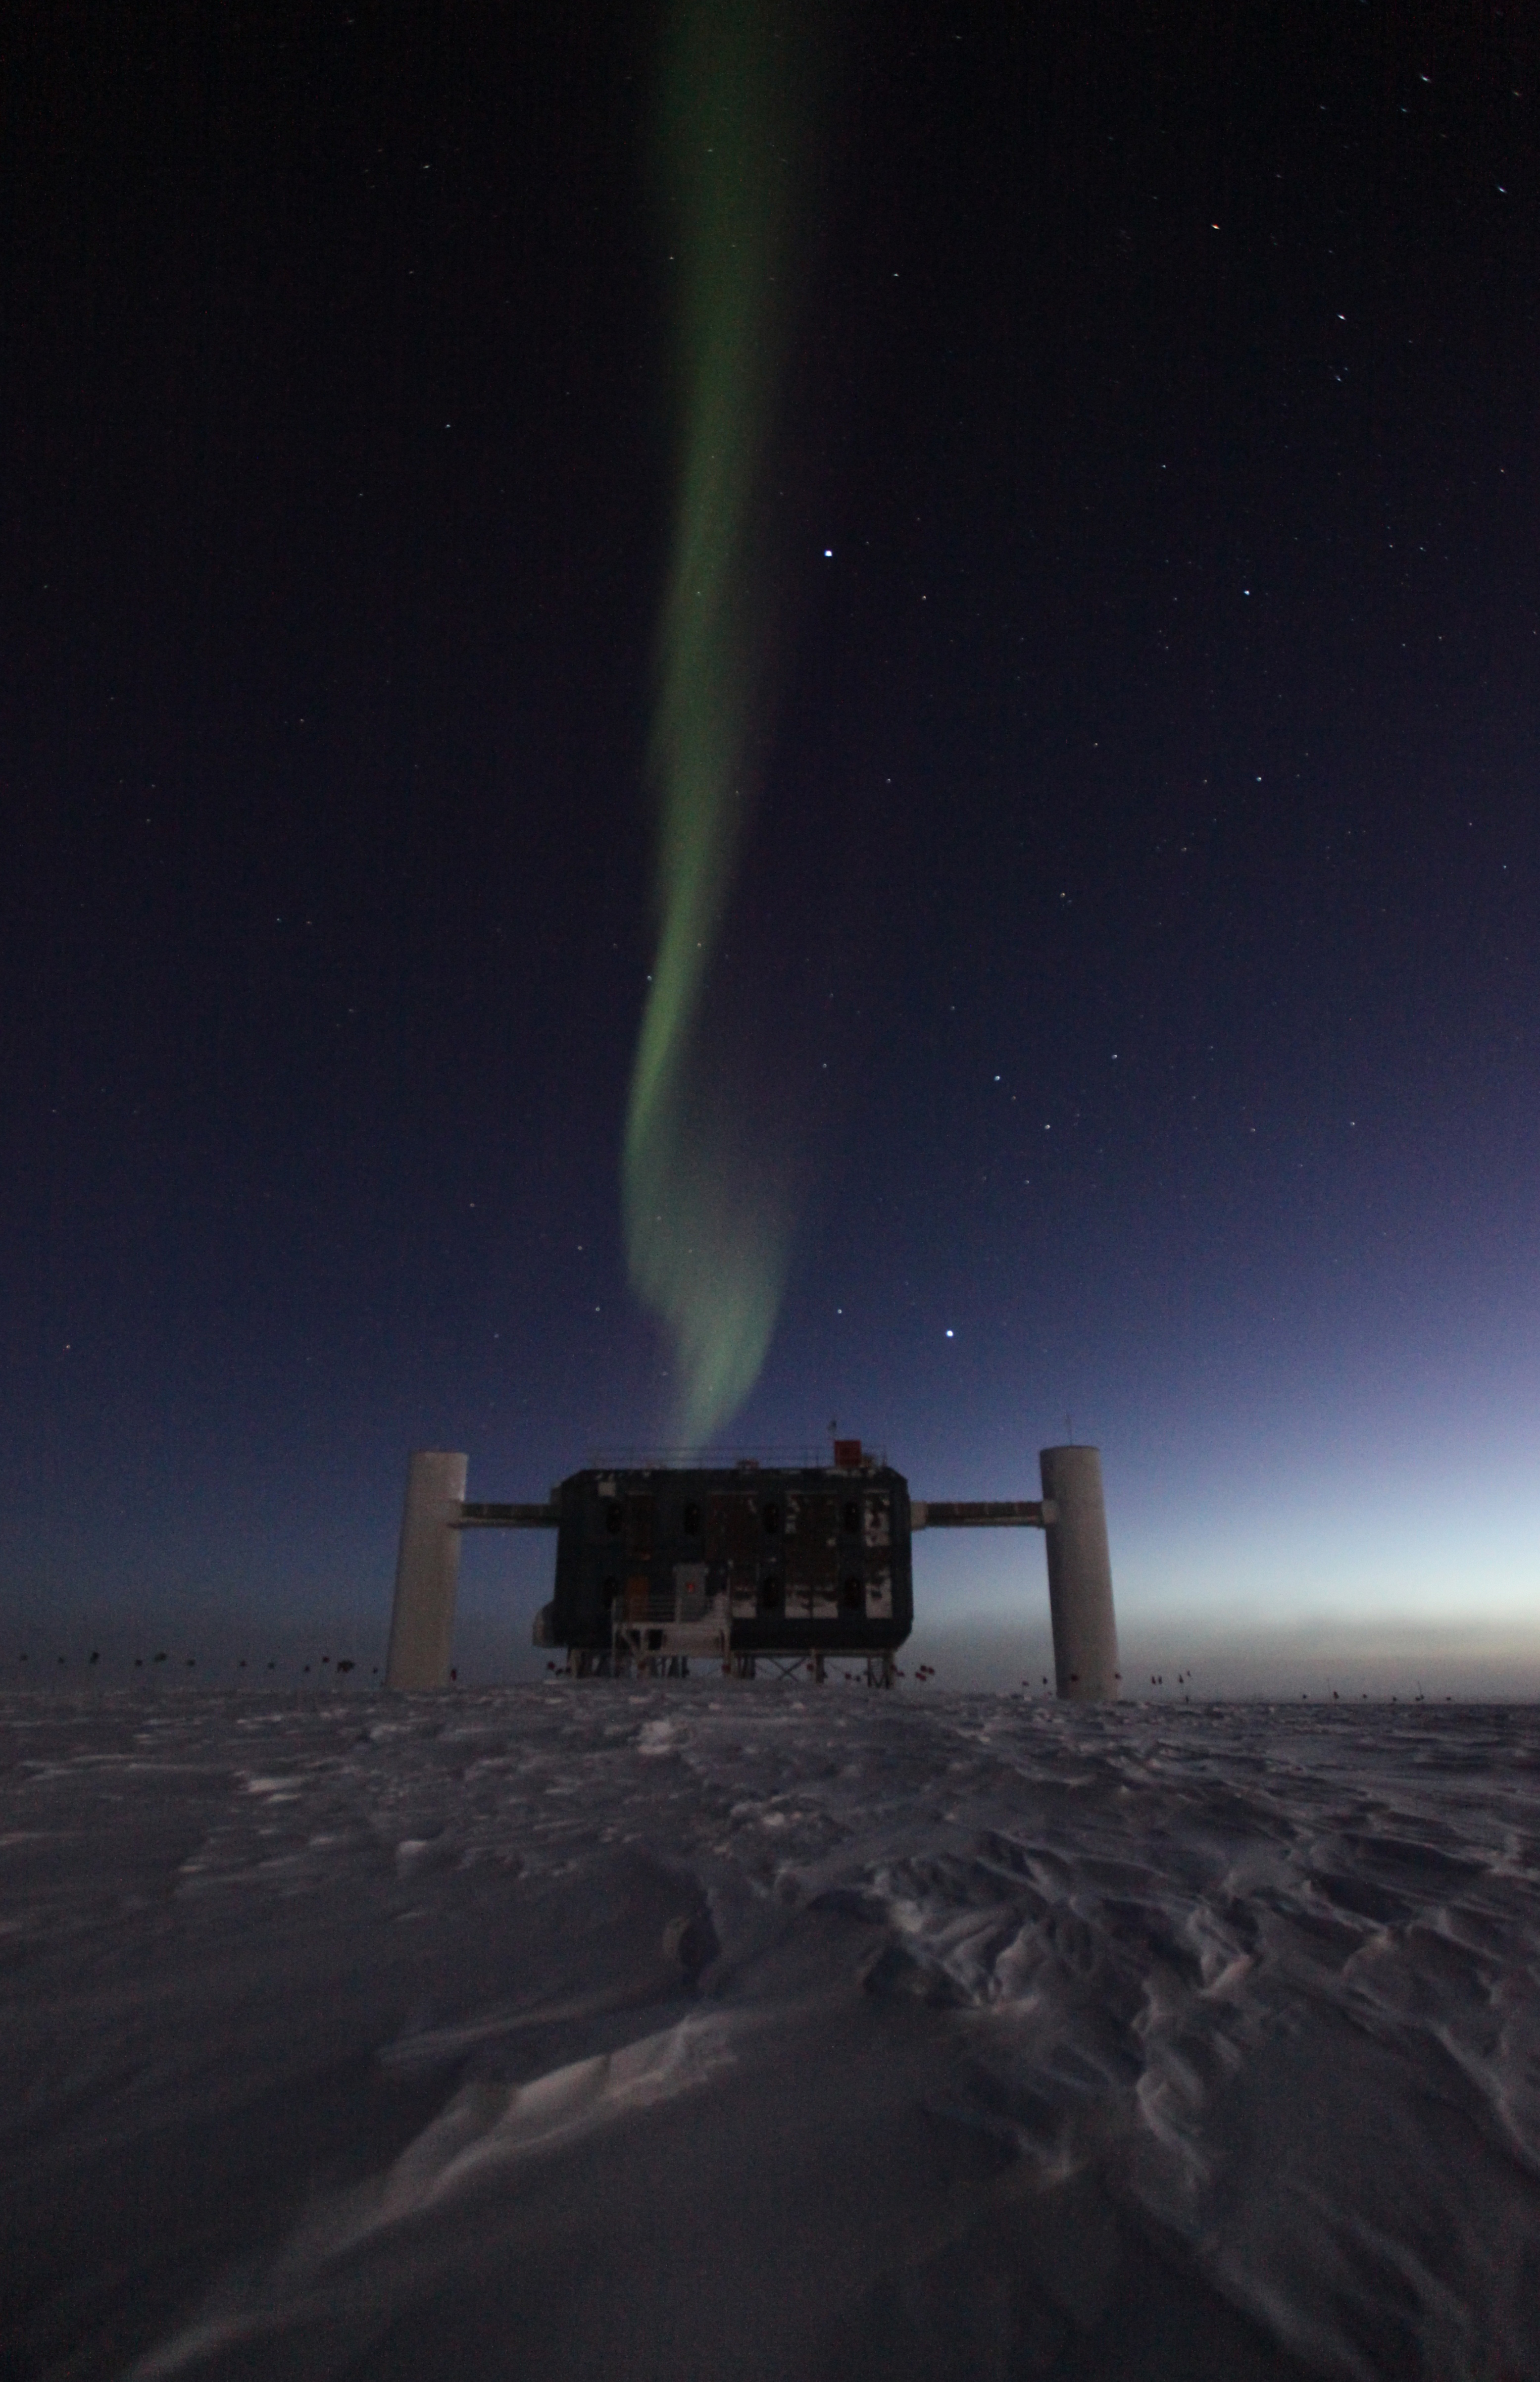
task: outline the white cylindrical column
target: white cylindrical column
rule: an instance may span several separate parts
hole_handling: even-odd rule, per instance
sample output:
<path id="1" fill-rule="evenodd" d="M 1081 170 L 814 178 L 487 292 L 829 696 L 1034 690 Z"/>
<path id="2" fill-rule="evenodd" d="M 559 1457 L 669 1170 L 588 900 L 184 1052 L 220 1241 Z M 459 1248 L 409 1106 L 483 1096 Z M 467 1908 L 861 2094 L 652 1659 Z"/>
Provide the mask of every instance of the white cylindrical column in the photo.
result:
<path id="1" fill-rule="evenodd" d="M 460 1540 L 457 1522 L 464 1496 L 468 1467 L 466 1454 L 423 1449 L 410 1455 L 399 1546 L 385 1681 L 386 1688 L 407 1689 L 440 1688 L 448 1686 Z"/>
<path id="2" fill-rule="evenodd" d="M 1045 1524 L 1057 1696 L 1075 1701 L 1115 1699 L 1120 1694 L 1117 1637 L 1099 1449 L 1071 1444 L 1040 1451 L 1043 1495 L 1057 1509 L 1055 1518 Z"/>

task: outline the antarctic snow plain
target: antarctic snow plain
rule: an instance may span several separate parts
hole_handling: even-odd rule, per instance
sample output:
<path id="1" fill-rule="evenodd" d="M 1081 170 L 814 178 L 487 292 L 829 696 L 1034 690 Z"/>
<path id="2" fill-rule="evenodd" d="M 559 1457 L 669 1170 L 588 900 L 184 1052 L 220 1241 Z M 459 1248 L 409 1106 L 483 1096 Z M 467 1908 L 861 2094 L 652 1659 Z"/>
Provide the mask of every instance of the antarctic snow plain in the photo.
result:
<path id="1" fill-rule="evenodd" d="M 433 1697 L 0 1699 L 5 1754 L 0 1920 L 0 2373 L 12 2377 L 357 2377 L 942 2382 L 942 2377 L 1484 2377 L 1540 2376 L 1540 1711 L 1459 1707 L 1069 1709 L 1013 1697 L 703 1680 L 588 1682 Z"/>

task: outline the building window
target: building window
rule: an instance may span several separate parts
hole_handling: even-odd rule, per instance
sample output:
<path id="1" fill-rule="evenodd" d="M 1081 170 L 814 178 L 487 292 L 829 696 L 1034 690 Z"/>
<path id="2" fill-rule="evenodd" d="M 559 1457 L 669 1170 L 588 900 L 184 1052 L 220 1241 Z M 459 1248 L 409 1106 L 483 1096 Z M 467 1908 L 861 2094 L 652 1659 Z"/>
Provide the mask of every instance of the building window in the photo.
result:
<path id="1" fill-rule="evenodd" d="M 859 1611 L 862 1602 L 862 1582 L 859 1578 L 851 1577 L 845 1579 L 843 1592 L 843 1603 L 847 1610 Z"/>
<path id="2" fill-rule="evenodd" d="M 699 1535 L 702 1528 L 702 1509 L 699 1504 L 691 1502 L 684 1504 L 682 1519 L 682 1526 L 685 1535 L 693 1537 Z"/>
<path id="3" fill-rule="evenodd" d="M 766 1504 L 763 1510 L 763 1525 L 765 1534 L 774 1534 L 779 1531 L 781 1519 L 780 1507 L 775 1504 Z"/>
<path id="4" fill-rule="evenodd" d="M 862 1528 L 862 1510 L 859 1503 L 853 1500 L 845 1502 L 842 1507 L 842 1529 L 849 1534 L 860 1534 Z"/>
<path id="5" fill-rule="evenodd" d="M 765 1612 L 778 1612 L 781 1602 L 781 1589 L 777 1579 L 772 1578 L 764 1581 L 762 1589 L 762 1602 Z"/>

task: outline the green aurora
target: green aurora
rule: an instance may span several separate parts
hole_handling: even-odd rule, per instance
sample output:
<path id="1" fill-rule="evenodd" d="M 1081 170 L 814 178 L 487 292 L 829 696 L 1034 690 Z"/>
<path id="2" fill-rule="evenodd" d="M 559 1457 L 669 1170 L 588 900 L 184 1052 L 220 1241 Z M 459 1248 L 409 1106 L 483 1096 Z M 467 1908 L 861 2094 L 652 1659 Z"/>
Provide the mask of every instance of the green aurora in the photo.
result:
<path id="1" fill-rule="evenodd" d="M 657 697 L 648 761 L 658 806 L 656 952 L 633 1071 L 623 1152 L 624 1216 L 631 1282 L 673 1342 L 674 1433 L 691 1445 L 706 1442 L 744 1404 L 764 1364 L 782 1295 L 789 1230 L 782 1204 L 748 1153 L 742 1121 L 702 1053 L 703 997 L 727 905 L 749 805 L 747 780 L 768 642 L 762 487 L 776 396 L 793 165 L 783 55 L 763 0 L 678 0 L 667 29 L 661 114 L 661 159 L 669 203 L 670 260 L 676 280 L 678 464 L 673 545 L 659 636 Z"/>

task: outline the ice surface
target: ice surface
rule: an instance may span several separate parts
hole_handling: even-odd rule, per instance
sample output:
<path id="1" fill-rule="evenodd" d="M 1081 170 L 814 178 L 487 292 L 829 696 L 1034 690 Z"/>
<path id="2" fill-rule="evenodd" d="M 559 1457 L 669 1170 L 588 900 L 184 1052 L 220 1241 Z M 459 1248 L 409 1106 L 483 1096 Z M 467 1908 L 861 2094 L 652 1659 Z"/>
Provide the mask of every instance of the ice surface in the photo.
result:
<path id="1" fill-rule="evenodd" d="M 1450 1707 L 1081 1709 L 999 1698 L 701 1681 L 644 1687 L 596 1681 L 438 1698 L 0 1700 L 6 1762 L 0 1825 L 1 2308 L 6 2376 L 589 2377 L 1015 2377 L 1540 2376 L 1540 1713 Z"/>

